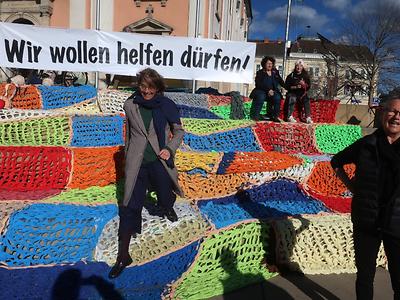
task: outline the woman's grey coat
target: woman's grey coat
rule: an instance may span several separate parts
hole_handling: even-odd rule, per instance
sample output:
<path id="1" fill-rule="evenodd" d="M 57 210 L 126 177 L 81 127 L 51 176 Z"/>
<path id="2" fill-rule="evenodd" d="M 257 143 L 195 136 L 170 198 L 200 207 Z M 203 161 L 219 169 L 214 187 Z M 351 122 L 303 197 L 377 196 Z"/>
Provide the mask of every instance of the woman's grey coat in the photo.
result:
<path id="1" fill-rule="evenodd" d="M 132 98 L 125 101 L 123 108 L 126 116 L 126 128 L 125 151 L 125 181 L 123 202 L 123 206 L 127 206 L 131 197 L 136 181 L 139 170 L 142 163 L 143 155 L 148 141 L 157 155 L 160 151 L 157 135 L 152 120 L 151 121 L 148 132 L 147 132 L 140 113 L 138 104 L 133 103 Z M 167 124 L 165 131 L 166 140 L 165 144 L 172 152 L 174 158 L 176 151 L 181 143 L 184 135 L 184 130 L 181 124 Z M 183 192 L 178 183 L 178 175 L 176 167 L 170 168 L 167 166 L 164 160 L 160 159 L 165 169 L 166 169 L 174 184 L 174 190 L 176 194 L 183 196 Z"/>

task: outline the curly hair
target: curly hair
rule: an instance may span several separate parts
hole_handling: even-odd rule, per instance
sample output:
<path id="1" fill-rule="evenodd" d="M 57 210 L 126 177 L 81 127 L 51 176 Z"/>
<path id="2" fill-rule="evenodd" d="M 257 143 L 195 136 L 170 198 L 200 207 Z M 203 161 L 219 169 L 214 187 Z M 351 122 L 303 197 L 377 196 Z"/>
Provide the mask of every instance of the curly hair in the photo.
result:
<path id="1" fill-rule="evenodd" d="M 266 56 L 262 59 L 261 64 L 262 68 L 264 68 L 264 67 L 267 62 L 267 61 L 271 61 L 273 64 L 273 66 L 275 66 L 275 62 L 276 62 L 275 58 L 274 58 L 270 56 Z"/>
<path id="2" fill-rule="evenodd" d="M 144 83 L 146 83 L 149 87 L 153 87 L 156 88 L 157 92 L 162 94 L 163 93 L 164 93 L 166 87 L 163 78 L 158 72 L 151 68 L 147 68 L 142 70 L 137 74 L 136 73 L 138 86 L 139 86 Z"/>

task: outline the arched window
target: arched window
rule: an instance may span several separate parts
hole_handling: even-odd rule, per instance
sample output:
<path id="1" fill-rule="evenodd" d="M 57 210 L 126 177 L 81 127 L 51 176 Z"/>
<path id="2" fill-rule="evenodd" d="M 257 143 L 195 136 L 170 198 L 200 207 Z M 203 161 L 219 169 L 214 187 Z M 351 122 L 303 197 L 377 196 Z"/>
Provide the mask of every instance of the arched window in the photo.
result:
<path id="1" fill-rule="evenodd" d="M 14 23 L 29 25 L 33 25 L 35 24 L 31 21 L 27 19 L 23 18 L 19 18 L 11 22 Z"/>

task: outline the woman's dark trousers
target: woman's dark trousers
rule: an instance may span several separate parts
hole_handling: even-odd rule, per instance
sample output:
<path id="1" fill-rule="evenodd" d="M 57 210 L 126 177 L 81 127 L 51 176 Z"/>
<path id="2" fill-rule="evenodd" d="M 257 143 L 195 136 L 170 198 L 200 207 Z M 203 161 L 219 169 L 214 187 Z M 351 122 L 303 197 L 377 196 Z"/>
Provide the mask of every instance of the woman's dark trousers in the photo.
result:
<path id="1" fill-rule="evenodd" d="M 138 175 L 128 206 L 120 206 L 119 211 L 120 223 L 118 232 L 119 240 L 123 242 L 121 245 L 124 251 L 128 252 L 129 243 L 131 235 L 137 233 L 141 233 L 142 223 L 142 211 L 148 188 L 150 187 L 154 188 L 157 195 L 158 202 L 163 208 L 168 209 L 172 208 L 176 199 L 176 196 L 173 191 L 173 183 L 165 168 L 159 160 L 155 161 L 141 166 Z M 129 236 L 128 245 L 126 245 L 127 236 L 128 238 Z"/>
<path id="2" fill-rule="evenodd" d="M 353 235 L 356 265 L 357 269 L 356 290 L 357 300 L 366 300 L 373 299 L 373 286 L 376 269 L 376 261 L 381 241 L 383 241 L 384 248 L 388 262 L 388 267 L 391 278 L 392 287 L 394 292 L 394 299 L 400 299 L 400 239 L 378 231 L 376 230 L 367 230 L 354 227 L 353 230 Z"/>
<path id="3" fill-rule="evenodd" d="M 300 107 L 299 105 L 300 109 L 302 104 L 304 107 L 305 116 L 306 118 L 311 116 L 310 101 L 309 97 L 306 94 L 303 98 L 299 97 L 298 97 L 294 94 L 288 94 L 288 108 L 287 117 L 293 116 L 292 115 L 294 111 L 296 102 L 299 101 Z"/>
<path id="4" fill-rule="evenodd" d="M 273 96 L 267 96 L 266 92 L 262 90 L 255 90 L 253 93 L 253 98 L 251 107 L 250 112 L 250 117 L 253 119 L 258 119 L 260 118 L 260 114 L 265 101 L 267 101 L 267 113 L 269 117 L 274 118 L 278 118 L 280 113 L 280 110 L 281 96 L 279 93 L 275 92 Z"/>

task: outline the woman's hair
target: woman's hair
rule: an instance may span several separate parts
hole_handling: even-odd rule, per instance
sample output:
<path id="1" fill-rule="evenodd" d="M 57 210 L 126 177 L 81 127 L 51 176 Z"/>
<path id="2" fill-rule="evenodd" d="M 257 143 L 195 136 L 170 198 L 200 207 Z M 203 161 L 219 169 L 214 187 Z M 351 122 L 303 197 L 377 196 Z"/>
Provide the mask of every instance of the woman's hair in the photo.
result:
<path id="1" fill-rule="evenodd" d="M 165 85 L 163 77 L 156 71 L 155 70 L 150 68 L 147 68 L 143 70 L 136 74 L 137 78 L 138 85 L 143 84 L 141 83 L 146 83 L 148 86 L 156 88 L 158 93 L 163 93 L 165 90 Z"/>
<path id="2" fill-rule="evenodd" d="M 296 66 L 298 65 L 302 65 L 303 67 L 301 74 L 306 76 L 309 77 L 309 75 L 306 69 L 306 65 L 302 59 L 300 59 L 295 62 L 295 66 L 293 70 L 293 72 L 296 72 Z"/>
<path id="3" fill-rule="evenodd" d="M 273 64 L 274 67 L 275 65 L 275 58 L 274 58 L 270 56 L 266 56 L 262 59 L 261 63 L 261 67 L 264 68 L 264 67 L 267 62 L 267 61 L 271 61 Z"/>

